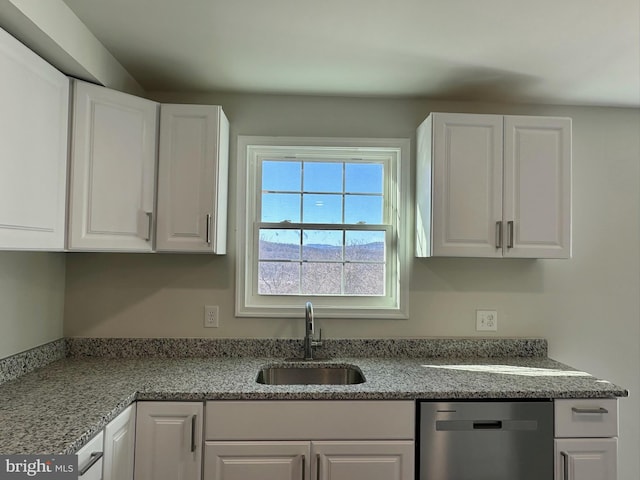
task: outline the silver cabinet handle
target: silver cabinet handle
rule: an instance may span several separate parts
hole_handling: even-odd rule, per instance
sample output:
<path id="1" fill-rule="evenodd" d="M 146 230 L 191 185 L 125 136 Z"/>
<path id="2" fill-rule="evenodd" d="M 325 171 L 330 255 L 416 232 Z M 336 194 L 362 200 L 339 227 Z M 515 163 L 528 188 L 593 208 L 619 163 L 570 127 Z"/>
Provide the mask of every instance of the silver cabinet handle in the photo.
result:
<path id="1" fill-rule="evenodd" d="M 191 419 L 191 453 L 195 452 L 196 448 L 196 433 L 195 435 L 196 429 L 196 417 L 198 417 L 194 414 Z"/>
<path id="2" fill-rule="evenodd" d="M 507 222 L 508 230 L 508 241 L 507 248 L 514 248 L 514 221 L 509 221 Z"/>
<path id="3" fill-rule="evenodd" d="M 94 464 L 98 462 L 103 456 L 103 452 L 92 452 L 90 456 L 90 458 L 87 464 L 79 470 L 79 476 L 82 476 L 88 472 Z"/>
<path id="4" fill-rule="evenodd" d="M 206 242 L 209 246 L 211 243 L 211 237 L 212 219 L 212 215 L 207 213 L 206 218 Z"/>
<path id="5" fill-rule="evenodd" d="M 496 237 L 496 249 L 502 249 L 502 238 L 503 234 L 502 230 L 503 230 L 502 226 L 503 222 L 501 221 L 497 221 L 496 224 L 496 233 L 495 231 Z"/>
<path id="6" fill-rule="evenodd" d="M 320 464 L 321 462 L 321 455 L 319 454 L 317 454 L 316 473 L 316 480 L 320 480 L 321 468 Z"/>
<path id="7" fill-rule="evenodd" d="M 306 467 L 306 457 L 303 453 L 302 458 L 302 480 L 306 480 L 305 479 L 306 471 L 305 473 Z"/>
<path id="8" fill-rule="evenodd" d="M 562 452 L 560 453 L 563 459 L 563 480 L 569 480 L 569 458 L 567 453 L 566 452 Z"/>
<path id="9" fill-rule="evenodd" d="M 588 408 L 572 407 L 572 411 L 577 414 L 606 414 L 610 412 L 606 409 L 602 407 L 594 408 Z"/>
<path id="10" fill-rule="evenodd" d="M 146 240 L 149 241 L 151 240 L 152 234 L 152 223 L 153 212 L 146 212 L 146 214 L 148 218 L 148 227 L 147 236 Z"/>

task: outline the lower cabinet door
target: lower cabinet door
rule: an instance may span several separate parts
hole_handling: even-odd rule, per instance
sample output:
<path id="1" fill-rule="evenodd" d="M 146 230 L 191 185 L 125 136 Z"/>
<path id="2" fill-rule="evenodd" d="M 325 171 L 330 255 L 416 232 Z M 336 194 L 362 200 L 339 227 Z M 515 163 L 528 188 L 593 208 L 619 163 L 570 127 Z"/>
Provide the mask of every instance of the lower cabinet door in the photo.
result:
<path id="1" fill-rule="evenodd" d="M 617 480 L 617 438 L 569 438 L 569 439 L 555 439 L 555 480 Z"/>
<path id="2" fill-rule="evenodd" d="M 135 431 L 136 413 L 136 404 L 134 403 L 128 407 L 106 426 L 104 432 L 103 480 L 133 480 L 134 468 Z"/>
<path id="3" fill-rule="evenodd" d="M 312 446 L 312 454 L 315 464 L 315 471 L 311 478 L 317 480 L 414 480 L 414 463 L 415 447 L 413 441 L 313 441 Z"/>
<path id="4" fill-rule="evenodd" d="M 205 445 L 204 480 L 300 480 L 309 479 L 310 467 L 309 463 L 310 453 L 310 442 L 300 441 L 286 441 L 278 442 L 256 441 L 229 442 L 207 441 Z"/>
<path id="5" fill-rule="evenodd" d="M 104 435 L 103 431 L 101 431 L 82 448 L 77 452 L 78 462 L 78 476 L 79 480 L 102 480 L 103 467 Z"/>
<path id="6" fill-rule="evenodd" d="M 138 402 L 137 407 L 135 459 L 135 480 L 201 480 L 203 407 L 203 403 L 197 402 Z"/>

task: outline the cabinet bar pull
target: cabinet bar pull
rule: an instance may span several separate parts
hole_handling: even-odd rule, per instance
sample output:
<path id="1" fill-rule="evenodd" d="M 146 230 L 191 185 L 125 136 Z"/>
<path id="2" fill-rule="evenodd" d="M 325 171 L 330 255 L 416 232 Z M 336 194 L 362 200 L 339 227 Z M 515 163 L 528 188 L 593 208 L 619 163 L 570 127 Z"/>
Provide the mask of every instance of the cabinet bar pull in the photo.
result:
<path id="1" fill-rule="evenodd" d="M 305 480 L 306 461 L 306 457 L 303 453 L 302 458 L 302 480 Z"/>
<path id="2" fill-rule="evenodd" d="M 572 407 L 572 411 L 577 414 L 606 414 L 610 412 L 606 409 L 602 407 L 594 408 L 588 408 Z"/>
<path id="3" fill-rule="evenodd" d="M 497 221 L 496 224 L 496 249 L 502 249 L 502 238 L 503 234 L 502 230 L 502 221 Z"/>
<path id="4" fill-rule="evenodd" d="M 207 214 L 206 217 L 206 243 L 210 245 L 211 243 L 211 222 L 212 218 L 211 214 Z"/>
<path id="5" fill-rule="evenodd" d="M 196 429 L 196 415 L 194 414 L 191 419 L 191 453 L 195 452 L 196 448 L 196 437 L 195 433 Z"/>
<path id="6" fill-rule="evenodd" d="M 102 458 L 103 454 L 103 452 L 92 452 L 90 456 L 89 462 L 83 467 L 79 470 L 79 476 L 82 476 L 90 470 L 92 466 L 96 463 Z"/>
<path id="7" fill-rule="evenodd" d="M 316 473 L 316 480 L 320 480 L 321 466 L 320 468 L 321 456 L 320 454 L 317 454 Z"/>
<path id="8" fill-rule="evenodd" d="M 509 221 L 507 222 L 508 228 L 508 241 L 507 248 L 513 248 L 514 246 L 514 221 Z"/>
<path id="9" fill-rule="evenodd" d="M 150 241 L 152 237 L 152 220 L 153 212 L 146 212 L 146 214 L 148 218 L 148 228 L 146 241 Z"/>
<path id="10" fill-rule="evenodd" d="M 563 459 L 563 480 L 569 480 L 569 461 L 568 454 L 565 452 L 561 452 L 561 455 Z"/>

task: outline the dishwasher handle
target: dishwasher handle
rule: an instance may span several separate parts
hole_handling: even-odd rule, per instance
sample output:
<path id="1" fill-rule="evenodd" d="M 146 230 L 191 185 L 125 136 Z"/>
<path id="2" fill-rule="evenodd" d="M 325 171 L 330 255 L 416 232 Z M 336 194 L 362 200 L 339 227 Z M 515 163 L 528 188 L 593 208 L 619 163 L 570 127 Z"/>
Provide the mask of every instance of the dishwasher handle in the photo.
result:
<path id="1" fill-rule="evenodd" d="M 476 430 L 495 430 L 502 429 L 502 421 L 497 420 L 495 421 L 474 421 L 473 424 L 473 429 Z"/>
<path id="2" fill-rule="evenodd" d="M 539 424 L 537 420 L 516 420 L 509 419 L 505 420 L 437 420 L 435 423 L 435 430 L 438 431 L 535 431 L 539 429 Z"/>

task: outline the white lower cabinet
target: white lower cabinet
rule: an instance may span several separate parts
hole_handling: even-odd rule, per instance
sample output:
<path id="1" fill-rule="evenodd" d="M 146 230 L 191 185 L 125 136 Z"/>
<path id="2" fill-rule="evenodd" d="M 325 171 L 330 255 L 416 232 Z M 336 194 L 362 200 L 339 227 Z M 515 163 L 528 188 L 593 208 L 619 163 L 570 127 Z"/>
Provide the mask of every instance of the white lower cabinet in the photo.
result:
<path id="1" fill-rule="evenodd" d="M 324 480 L 414 480 L 415 403 L 410 401 L 216 401 L 207 403 L 207 410 L 204 473 L 204 480 L 276 480 L 299 479 Z"/>
<path id="2" fill-rule="evenodd" d="M 617 399 L 571 399 L 571 400 L 555 400 L 555 480 L 617 480 L 617 438 L 618 432 Z"/>
<path id="3" fill-rule="evenodd" d="M 199 402 L 138 402 L 137 407 L 135 457 L 135 480 L 200 480 L 202 473 L 201 465 L 202 461 L 202 432 L 203 404 Z"/>
<path id="4" fill-rule="evenodd" d="M 136 419 L 136 404 L 134 403 L 128 407 L 106 426 L 104 430 L 104 448 L 103 471 L 103 480 L 133 480 L 134 468 L 135 431 Z"/>
<path id="5" fill-rule="evenodd" d="M 332 441 L 312 442 L 312 459 L 316 461 L 315 470 L 315 477 L 311 476 L 317 480 L 413 480 L 414 476 L 413 462 L 415 445 L 412 440 L 404 441 Z"/>
<path id="6" fill-rule="evenodd" d="M 556 439 L 555 443 L 556 461 L 556 468 L 555 479 L 560 480 L 615 480 L 617 476 L 617 438 L 581 439 Z"/>
<path id="7" fill-rule="evenodd" d="M 103 467 L 104 441 L 104 433 L 102 430 L 83 447 L 77 452 L 78 462 L 78 478 L 82 480 L 102 480 Z"/>
<path id="8" fill-rule="evenodd" d="M 254 479 L 267 480 L 297 480 L 309 478 L 310 443 L 305 441 L 271 442 L 264 441 L 256 442 L 247 441 L 239 442 L 207 442 L 205 444 L 205 479 L 234 480 L 250 480 Z"/>
<path id="9" fill-rule="evenodd" d="M 302 479 L 331 480 L 413 480 L 413 470 L 407 463 L 413 463 L 414 441 L 313 441 L 209 442 L 205 442 L 205 479 L 228 480 L 297 480 Z"/>

